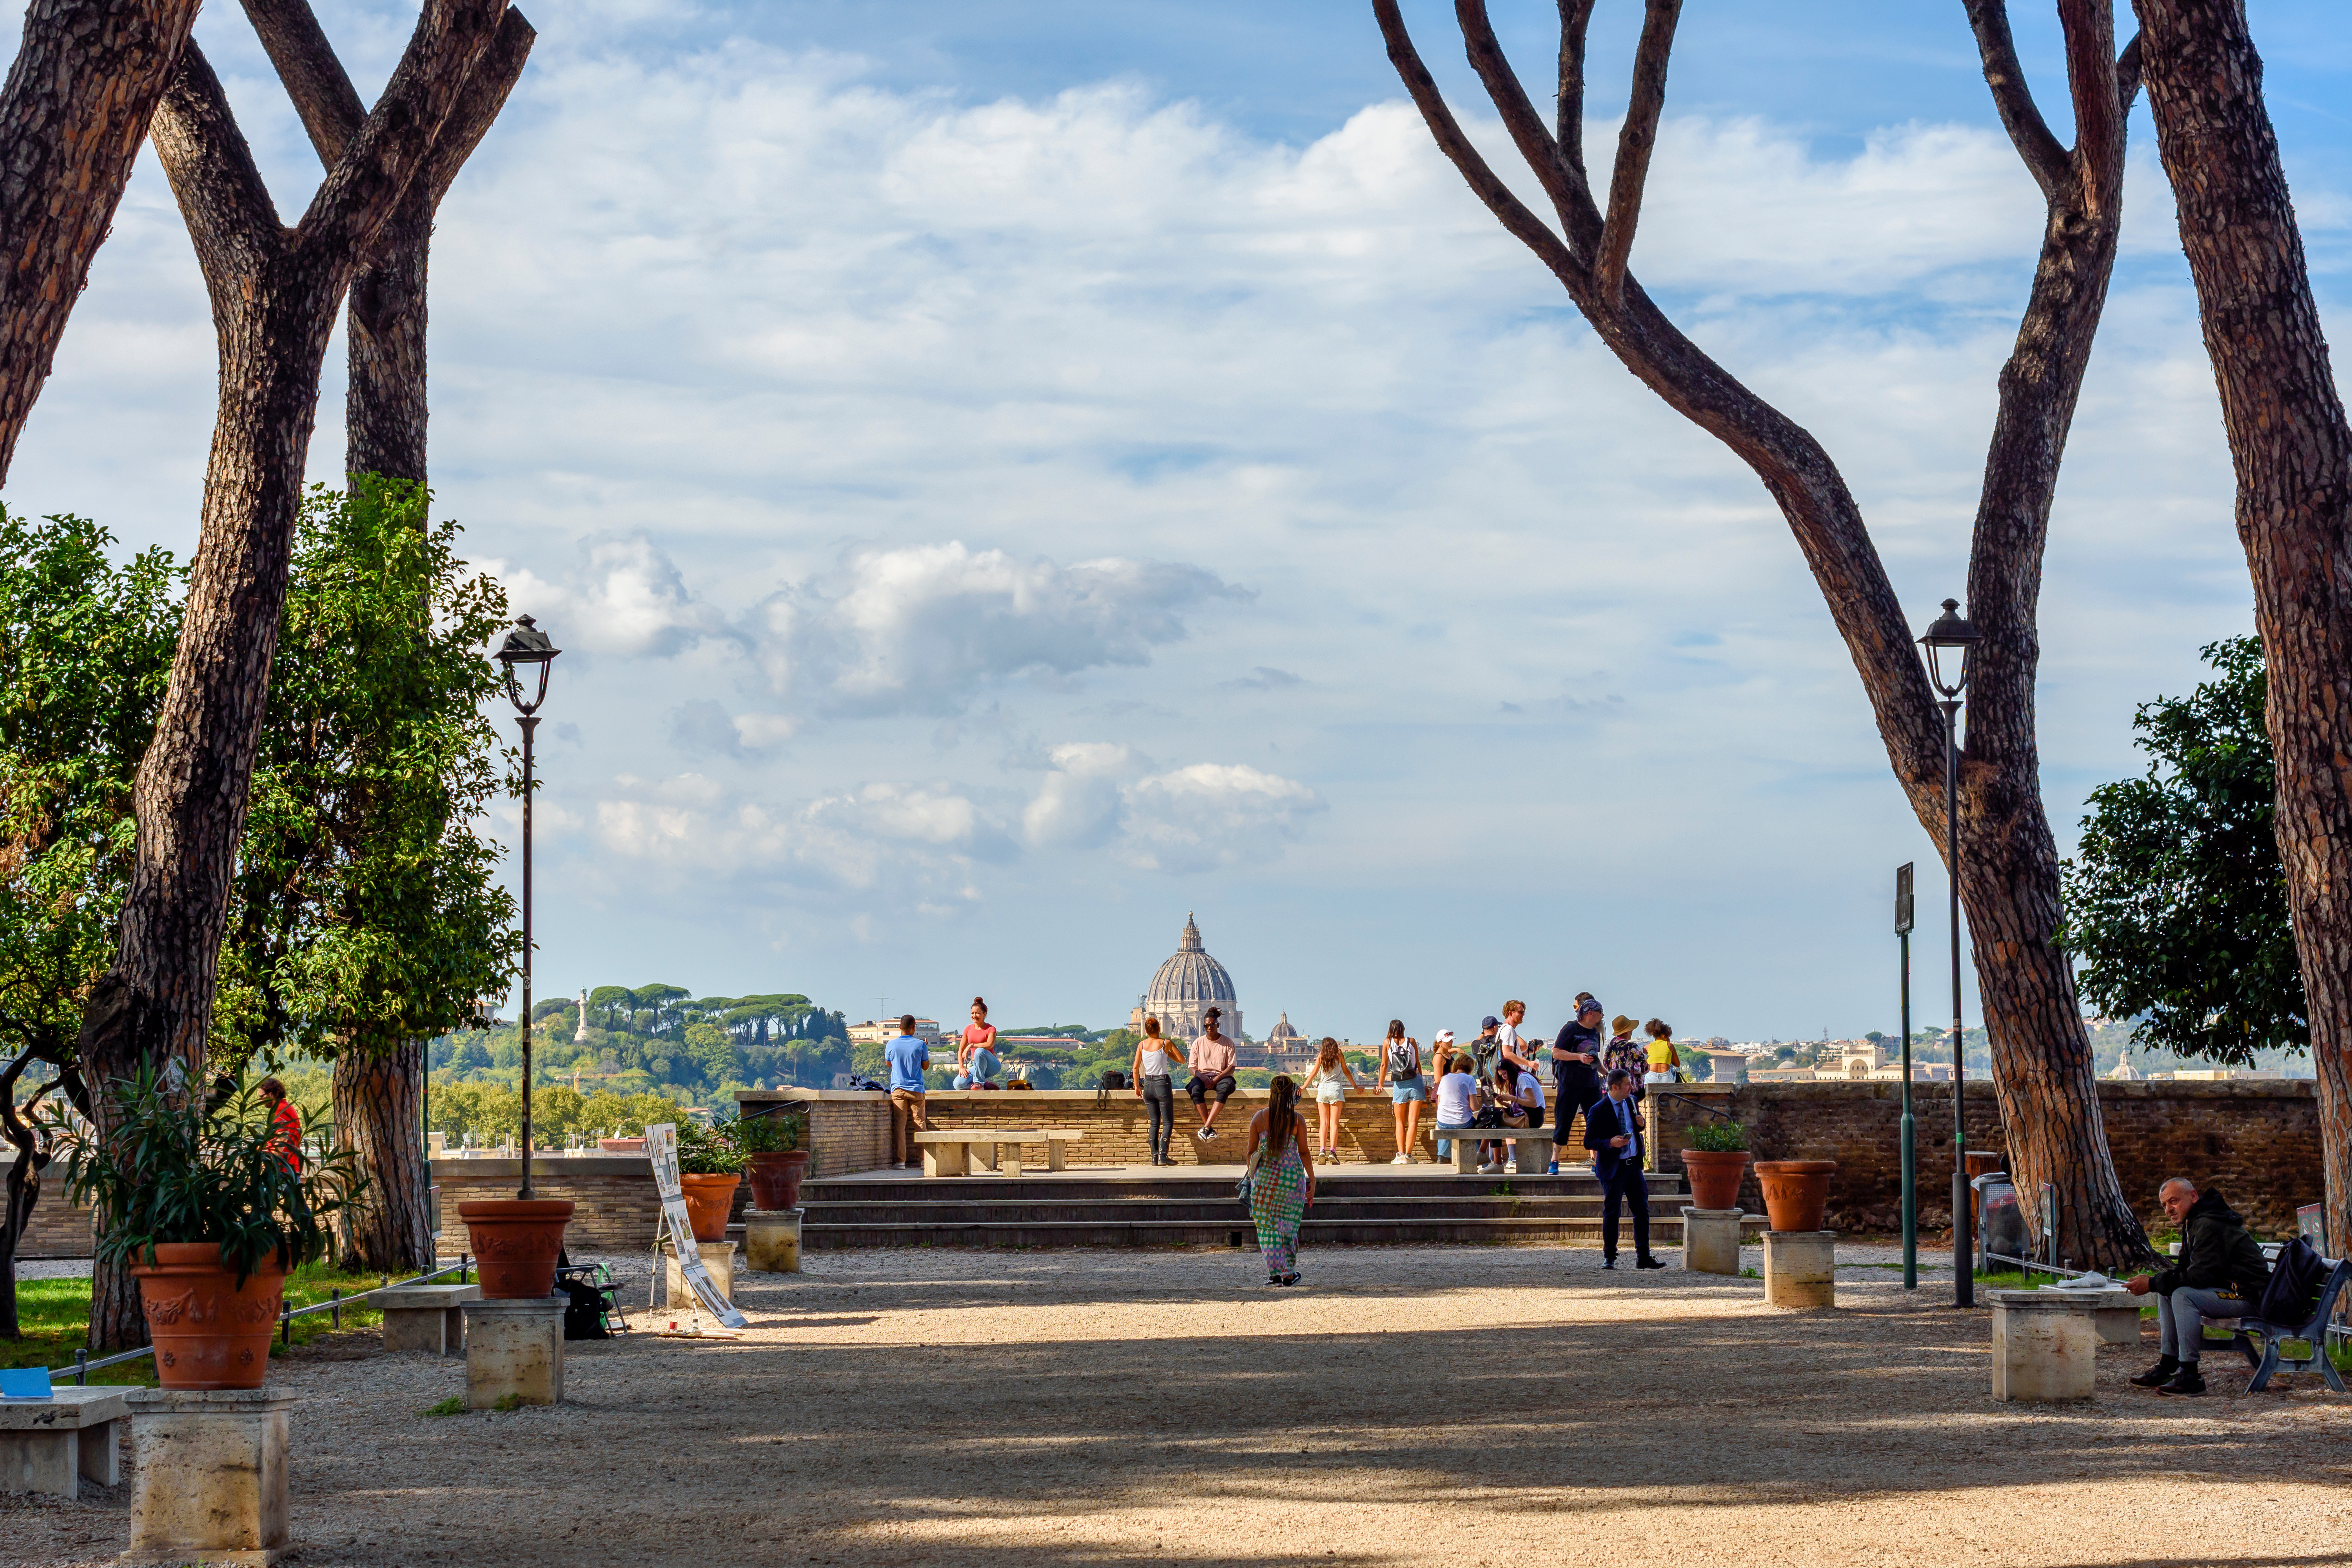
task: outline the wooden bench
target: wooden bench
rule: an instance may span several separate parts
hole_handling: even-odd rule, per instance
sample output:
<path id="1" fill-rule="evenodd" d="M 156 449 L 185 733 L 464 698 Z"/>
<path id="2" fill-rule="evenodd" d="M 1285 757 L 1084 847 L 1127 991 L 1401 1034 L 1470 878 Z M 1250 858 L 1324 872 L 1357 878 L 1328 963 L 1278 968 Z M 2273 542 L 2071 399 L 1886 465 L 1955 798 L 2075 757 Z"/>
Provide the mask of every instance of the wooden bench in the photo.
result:
<path id="1" fill-rule="evenodd" d="M 1522 1174 L 1538 1173 L 1554 1159 L 1554 1133 L 1550 1126 L 1522 1128 L 1426 1129 L 1433 1143 L 1440 1139 L 1452 1140 L 1454 1170 L 1458 1173 L 1477 1173 L 1479 1143 L 1496 1141 L 1518 1145 L 1541 1144 L 1540 1152 L 1532 1152 L 1534 1170 L 1530 1169 L 1530 1150 L 1514 1148 Z"/>
<path id="2" fill-rule="evenodd" d="M 1022 1146 L 1044 1142 L 1047 1149 L 1047 1170 L 1056 1173 L 1066 1168 L 1066 1144 L 1083 1140 L 1084 1131 L 1064 1129 L 1013 1128 L 972 1128 L 916 1131 L 914 1141 L 922 1147 L 926 1177 L 956 1176 L 970 1174 L 975 1163 L 994 1173 L 1002 1161 L 1002 1173 L 1017 1178 L 1024 1173 Z"/>

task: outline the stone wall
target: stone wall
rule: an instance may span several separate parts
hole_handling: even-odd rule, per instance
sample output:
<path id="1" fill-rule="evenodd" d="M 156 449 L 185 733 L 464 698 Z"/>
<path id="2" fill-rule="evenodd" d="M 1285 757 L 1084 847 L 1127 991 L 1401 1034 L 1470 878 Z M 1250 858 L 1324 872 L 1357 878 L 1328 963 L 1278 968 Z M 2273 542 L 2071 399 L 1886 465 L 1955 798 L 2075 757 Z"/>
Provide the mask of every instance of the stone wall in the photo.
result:
<path id="1" fill-rule="evenodd" d="M 64 1197 L 65 1183 L 55 1166 L 45 1179 L 26 1231 L 19 1240 L 17 1256 L 26 1258 L 66 1258 L 91 1257 L 94 1247 L 94 1214 L 90 1207 L 69 1205 Z"/>
<path id="2" fill-rule="evenodd" d="M 1149 1166 L 1149 1121 L 1146 1107 L 1132 1090 L 1115 1091 L 1100 1098 L 1095 1090 L 931 1091 L 925 1107 L 933 1128 L 1044 1127 L 1081 1131 L 1086 1137 L 1066 1148 L 1072 1166 Z M 813 1176 L 831 1176 L 885 1166 L 890 1158 L 887 1097 L 871 1092 L 789 1089 L 739 1093 L 743 1107 L 785 1101 L 810 1106 Z M 1270 1097 L 1265 1089 L 1238 1089 L 1217 1118 L 1220 1138 L 1205 1144 L 1194 1136 L 1200 1118 L 1180 1087 L 1171 1154 L 1179 1165 L 1240 1164 L 1247 1154 L 1242 1142 L 1250 1120 Z M 1385 1092 L 1351 1096 L 1343 1108 L 1339 1163 L 1387 1163 L 1397 1152 L 1391 1102 Z M 1423 1105 L 1418 1155 L 1424 1163 L 1432 1157 L 1432 1107 Z M 1312 1137 L 1317 1124 L 1312 1101 L 1301 1104 Z M 1571 1137 L 1581 1140 L 1581 1120 L 1571 1122 Z"/>
<path id="3" fill-rule="evenodd" d="M 640 1155 L 534 1156 L 531 1166 L 535 1197 L 572 1200 L 577 1206 L 566 1234 L 566 1247 L 576 1252 L 649 1252 L 659 1228 L 661 1210 L 648 1159 Z M 432 1181 L 439 1185 L 445 1251 L 461 1246 L 465 1231 L 457 1206 L 466 1201 L 515 1197 L 521 1178 L 520 1158 L 446 1158 L 431 1162 Z"/>
<path id="4" fill-rule="evenodd" d="M 2221 1192 L 2258 1234 L 2280 1237 L 2293 1233 L 2294 1208 L 2319 1200 L 2322 1181 L 2315 1086 L 2311 1080 L 2102 1082 L 2101 1114 L 2122 1187 L 2145 1225 L 2162 1220 L 2155 1193 L 2164 1178 L 2179 1173 Z M 1672 1165 L 1693 1121 L 1711 1119 L 1691 1100 L 1724 1109 L 1747 1128 L 1754 1158 L 1829 1158 L 1839 1162 L 1830 1200 L 1829 1224 L 1839 1229 L 1891 1233 L 1900 1225 L 1899 1082 L 1687 1085 L 1654 1103 L 1655 1142 Z M 1949 1226 L 1952 1119 L 1950 1085 L 1913 1086 L 1922 1226 Z M 1977 1079 L 1966 1086 L 1970 1149 L 2001 1150 L 2006 1143 L 1991 1084 Z M 1761 1197 L 1751 1168 L 1743 1187 L 1742 1206 L 1761 1212 Z"/>

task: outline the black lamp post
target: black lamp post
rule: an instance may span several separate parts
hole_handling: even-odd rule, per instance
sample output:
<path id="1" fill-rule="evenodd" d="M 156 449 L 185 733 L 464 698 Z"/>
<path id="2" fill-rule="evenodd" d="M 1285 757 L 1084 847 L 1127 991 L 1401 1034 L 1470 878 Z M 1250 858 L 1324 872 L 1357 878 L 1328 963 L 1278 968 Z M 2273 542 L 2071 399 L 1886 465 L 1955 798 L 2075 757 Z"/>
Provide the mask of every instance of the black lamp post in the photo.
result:
<path id="1" fill-rule="evenodd" d="M 533 748 L 538 710 L 546 697 L 552 659 L 561 652 L 544 633 L 538 630 L 531 616 L 520 616 L 495 656 L 504 668 L 507 693 L 518 710 L 523 745 L 521 932 L 522 936 L 520 1040 L 521 1055 L 521 1184 L 517 1197 L 526 1200 L 534 1197 L 530 1174 L 532 1139 L 531 1112 L 532 841 Z M 536 694 L 526 701 L 518 676 L 518 666 L 537 666 Z"/>
<path id="2" fill-rule="evenodd" d="M 1948 866 L 1954 1117 L 1953 1233 L 1956 1307 L 1971 1307 L 1974 1300 L 1969 1189 L 1966 1166 L 1959 889 L 1960 854 L 1958 835 L 1958 769 L 1957 718 L 1981 633 L 1959 615 L 1957 600 L 1943 601 L 1943 614 L 1919 640 L 1926 648 L 1930 679 L 1941 697 L 1946 738 L 1947 853 Z M 1946 662 L 1954 667 L 1948 683 Z"/>

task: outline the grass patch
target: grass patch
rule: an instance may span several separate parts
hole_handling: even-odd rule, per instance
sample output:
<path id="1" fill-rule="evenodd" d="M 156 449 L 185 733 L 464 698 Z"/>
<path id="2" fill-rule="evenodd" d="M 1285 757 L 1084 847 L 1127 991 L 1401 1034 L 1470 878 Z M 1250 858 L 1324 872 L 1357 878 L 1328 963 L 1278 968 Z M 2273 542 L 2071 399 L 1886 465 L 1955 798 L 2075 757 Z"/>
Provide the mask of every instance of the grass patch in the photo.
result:
<path id="1" fill-rule="evenodd" d="M 1753 1279 L 1760 1279 L 1762 1277 L 1759 1270 L 1753 1267 L 1747 1267 L 1740 1270 L 1739 1278 Z"/>
<path id="2" fill-rule="evenodd" d="M 464 1396 L 453 1394 L 420 1411 L 420 1415 L 430 1417 L 448 1416 L 462 1414 L 466 1407 Z"/>
<path id="3" fill-rule="evenodd" d="M 75 1350 L 88 1344 L 90 1279 L 20 1279 L 16 1292 L 22 1339 L 0 1342 L 0 1367 L 71 1367 Z M 326 1301 L 338 1288 L 347 1295 L 379 1286 L 382 1276 L 353 1276 L 323 1262 L 307 1266 L 287 1279 L 285 1303 L 294 1309 Z M 91 1373 L 91 1384 L 154 1387 L 153 1360 L 143 1358 Z M 296 1349 L 334 1330 L 331 1311 L 293 1320 L 291 1344 Z M 380 1326 L 383 1314 L 370 1303 L 346 1306 L 341 1315 L 343 1328 Z M 269 1344 L 273 1357 L 287 1349 L 274 1334 Z M 69 1372 L 52 1374 L 59 1381 L 70 1382 Z"/>
<path id="4" fill-rule="evenodd" d="M 494 1411 L 504 1412 L 511 1412 L 523 1408 L 524 1401 L 521 1395 L 516 1393 L 510 1393 L 497 1399 L 491 1407 Z"/>

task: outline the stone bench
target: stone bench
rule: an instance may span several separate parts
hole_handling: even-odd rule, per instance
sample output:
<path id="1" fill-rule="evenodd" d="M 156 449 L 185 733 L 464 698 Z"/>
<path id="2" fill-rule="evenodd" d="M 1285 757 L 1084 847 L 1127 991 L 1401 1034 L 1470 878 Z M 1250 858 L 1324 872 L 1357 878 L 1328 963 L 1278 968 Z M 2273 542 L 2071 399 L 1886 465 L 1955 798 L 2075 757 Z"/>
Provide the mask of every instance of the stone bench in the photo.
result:
<path id="1" fill-rule="evenodd" d="M 0 1401 L 0 1492 L 26 1492 L 76 1500 L 81 1478 L 110 1488 L 121 1483 L 118 1423 L 128 1420 L 127 1388 L 117 1386 L 82 1387 L 54 1387 L 50 1400 Z"/>
<path id="2" fill-rule="evenodd" d="M 1452 1140 L 1454 1166 L 1456 1173 L 1477 1173 L 1478 1143 L 1486 1142 L 1507 1142 L 1514 1145 L 1540 1144 L 1542 1148 L 1534 1154 L 1535 1171 L 1530 1171 L 1528 1151 L 1514 1147 L 1522 1173 L 1538 1173 L 1555 1156 L 1554 1131 L 1549 1126 L 1522 1128 L 1424 1129 L 1434 1142 L 1439 1139 Z"/>
<path id="3" fill-rule="evenodd" d="M 926 1177 L 969 1175 L 974 1162 L 994 1173 L 1002 1164 L 1002 1173 L 1017 1178 L 1024 1173 L 1022 1145 L 1045 1143 L 1048 1171 L 1063 1171 L 1066 1165 L 1066 1144 L 1084 1139 L 1084 1131 L 1066 1129 L 1013 1128 L 975 1128 L 949 1130 L 935 1129 L 913 1133 L 914 1140 L 923 1150 Z"/>
<path id="4" fill-rule="evenodd" d="M 2119 1293 L 2131 1301 L 2137 1335 L 2137 1300 L 2125 1292 L 2046 1289 L 1990 1290 L 1987 1294 L 1991 1310 L 1993 1398 L 2004 1402 L 2063 1402 L 2089 1400 L 2094 1394 L 2100 1313 L 2113 1309 L 2107 1298 Z"/>
<path id="5" fill-rule="evenodd" d="M 455 1356 L 464 1353 L 464 1304 L 482 1299 L 479 1284 L 436 1284 L 397 1287 L 376 1292 L 375 1300 L 383 1311 L 383 1345 L 387 1352 Z"/>

